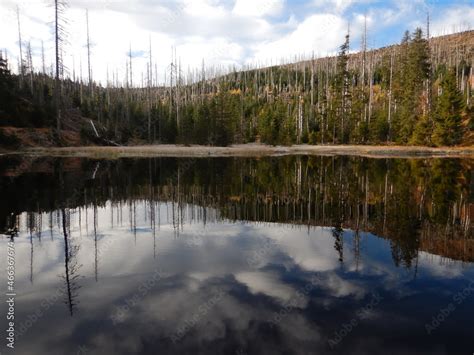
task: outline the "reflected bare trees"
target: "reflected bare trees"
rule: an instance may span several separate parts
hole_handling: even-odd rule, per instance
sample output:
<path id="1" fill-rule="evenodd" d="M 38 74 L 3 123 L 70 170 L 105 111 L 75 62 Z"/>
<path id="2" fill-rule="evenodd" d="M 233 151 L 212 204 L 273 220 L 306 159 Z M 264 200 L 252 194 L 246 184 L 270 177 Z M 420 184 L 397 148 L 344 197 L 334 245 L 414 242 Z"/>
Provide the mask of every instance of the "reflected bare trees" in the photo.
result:
<path id="1" fill-rule="evenodd" d="M 28 211 L 33 215 L 49 211 L 51 229 L 56 211 L 78 210 L 80 230 L 85 219 L 87 234 L 89 230 L 88 208 L 93 210 L 93 232 L 95 255 L 95 279 L 99 279 L 99 260 L 98 209 L 107 206 L 110 210 L 110 224 L 121 224 L 124 215 L 128 214 L 130 229 L 137 239 L 137 218 L 144 217 L 153 239 L 153 252 L 156 257 L 156 240 L 162 214 L 168 217 L 178 239 L 186 223 L 196 220 L 205 225 L 208 219 L 226 219 L 235 221 L 288 223 L 307 227 L 324 226 L 332 228 L 335 251 L 340 262 L 344 262 L 344 234 L 349 233 L 352 237 L 351 249 L 358 263 L 360 258 L 361 233 L 370 232 L 390 241 L 393 260 L 396 265 L 416 268 L 419 252 L 424 251 L 467 262 L 474 262 L 474 250 L 472 217 L 474 212 L 472 160 L 448 159 L 375 159 L 313 156 L 287 157 L 255 159 L 225 158 L 196 159 L 192 161 L 192 169 L 186 159 L 165 158 L 147 159 L 124 159 L 100 162 L 100 170 L 96 161 L 85 159 L 63 159 L 60 164 L 56 161 L 38 161 L 36 165 L 49 167 L 40 173 L 31 172 L 11 178 L 2 177 L 1 192 L 7 196 L 15 194 L 17 203 L 0 218 L 2 224 L 10 215 Z M 29 224 L 40 231 L 42 219 L 31 217 Z M 62 180 L 58 187 L 59 174 Z"/>
<path id="2" fill-rule="evenodd" d="M 65 283 L 66 297 L 65 303 L 66 302 L 70 315 L 73 316 L 75 308 L 78 304 L 78 291 L 80 287 L 78 281 L 81 276 L 79 274 L 79 270 L 81 266 L 77 261 L 76 257 L 79 250 L 79 245 L 75 245 L 70 235 L 70 209 L 61 208 L 62 224 L 62 231 L 64 239 L 64 258 L 65 272 L 62 277 Z"/>

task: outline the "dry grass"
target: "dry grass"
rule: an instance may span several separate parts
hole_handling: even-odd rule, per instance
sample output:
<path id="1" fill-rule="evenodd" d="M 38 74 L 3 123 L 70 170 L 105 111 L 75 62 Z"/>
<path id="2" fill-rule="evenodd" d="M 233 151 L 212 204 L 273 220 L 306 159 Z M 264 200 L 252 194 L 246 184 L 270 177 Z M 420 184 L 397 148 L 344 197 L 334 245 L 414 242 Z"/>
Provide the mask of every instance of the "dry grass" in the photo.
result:
<path id="1" fill-rule="evenodd" d="M 16 154 L 53 156 L 80 157 L 110 158 L 137 157 L 224 157 L 228 156 L 245 157 L 277 156 L 288 155 L 343 155 L 379 158 L 395 157 L 410 158 L 443 157 L 459 157 L 474 158 L 474 146 L 464 147 L 446 147 L 438 148 L 411 146 L 378 146 L 348 145 L 306 145 L 282 146 L 271 146 L 260 144 L 246 144 L 225 147 L 166 145 L 151 145 L 116 147 L 90 146 L 83 147 L 45 148 L 29 148 Z"/>

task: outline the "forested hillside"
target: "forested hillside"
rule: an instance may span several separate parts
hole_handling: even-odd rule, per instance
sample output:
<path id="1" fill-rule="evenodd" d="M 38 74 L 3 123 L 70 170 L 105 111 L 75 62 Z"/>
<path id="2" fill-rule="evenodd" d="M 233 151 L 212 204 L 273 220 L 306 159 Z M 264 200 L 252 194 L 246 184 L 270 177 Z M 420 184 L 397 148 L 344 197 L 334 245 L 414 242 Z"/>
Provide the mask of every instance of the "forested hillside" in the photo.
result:
<path id="1" fill-rule="evenodd" d="M 0 60 L 0 126 L 50 128 L 50 138 L 56 144 L 71 144 L 67 132 L 74 132 L 82 138 L 83 143 L 99 143 L 115 142 L 119 144 L 154 143 L 168 143 L 224 145 L 259 141 L 270 144 L 376 144 L 387 143 L 444 146 L 473 144 L 474 31 L 428 39 L 420 28 L 411 33 L 406 32 L 400 44 L 376 50 L 363 49 L 356 53 L 351 46 L 349 34 L 341 45 L 337 56 L 301 61 L 291 64 L 238 71 L 230 70 L 223 74 L 212 68 L 184 73 L 177 59 L 171 66 L 167 84 L 159 86 L 151 55 L 140 88 L 131 79 L 133 57 L 128 58 L 126 79 L 120 81 L 116 78 L 105 87 L 94 82 L 64 75 L 60 67 L 56 77 L 51 73 L 34 71 L 30 52 L 22 62 L 20 74 L 12 74 L 4 54 Z M 13 128 L 0 131 L 0 141 L 5 145 L 20 144 Z"/>

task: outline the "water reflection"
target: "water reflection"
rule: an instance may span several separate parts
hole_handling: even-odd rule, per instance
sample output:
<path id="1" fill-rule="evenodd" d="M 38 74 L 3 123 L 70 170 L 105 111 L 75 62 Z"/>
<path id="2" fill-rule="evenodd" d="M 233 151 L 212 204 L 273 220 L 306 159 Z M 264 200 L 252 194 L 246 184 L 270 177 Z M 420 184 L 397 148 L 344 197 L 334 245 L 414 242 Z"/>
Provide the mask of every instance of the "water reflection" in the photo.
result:
<path id="1" fill-rule="evenodd" d="M 191 353 L 254 354 L 297 353 L 379 353 L 388 349 L 394 353 L 441 354 L 469 352 L 474 302 L 473 231 L 472 160 L 373 160 L 339 157 L 287 157 L 258 159 L 150 159 L 103 161 L 79 159 L 38 159 L 31 161 L 0 160 L 2 174 L 0 192 L 7 202 L 0 204 L 1 229 L 19 229 L 15 242 L 17 255 L 17 329 L 21 332 L 16 353 L 107 353 L 120 354 Z M 432 320 L 452 303 L 454 307 L 437 327 Z M 0 275 L 0 283 L 6 285 L 6 276 Z"/>

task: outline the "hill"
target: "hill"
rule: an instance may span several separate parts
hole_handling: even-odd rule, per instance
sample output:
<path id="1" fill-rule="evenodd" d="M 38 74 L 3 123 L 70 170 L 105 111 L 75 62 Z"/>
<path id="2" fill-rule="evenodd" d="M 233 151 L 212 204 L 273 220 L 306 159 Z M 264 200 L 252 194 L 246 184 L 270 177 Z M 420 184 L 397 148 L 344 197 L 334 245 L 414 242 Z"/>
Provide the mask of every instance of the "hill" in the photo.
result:
<path id="1" fill-rule="evenodd" d="M 285 65 L 234 71 L 221 75 L 214 68 L 190 72 L 185 76 L 177 63 L 172 64 L 171 80 L 168 86 L 151 86 L 157 79 L 146 75 L 143 87 L 132 87 L 130 80 L 105 87 L 92 83 L 85 83 L 79 78 L 66 77 L 59 81 L 60 90 L 56 91 L 56 81 L 45 73 L 33 71 L 25 64 L 21 75 L 10 73 L 6 58 L 0 59 L 0 127 L 0 146 L 10 146 L 101 144 L 133 144 L 148 143 L 224 145 L 257 142 L 282 145 L 301 144 L 383 144 L 445 146 L 473 144 L 474 31 L 426 39 L 420 29 L 405 35 L 400 44 L 351 54 L 349 36 L 342 45 L 337 56 L 307 60 Z M 37 130 L 38 140 L 30 139 L 32 130 Z"/>

